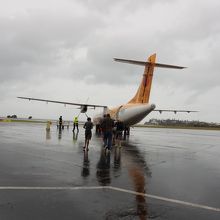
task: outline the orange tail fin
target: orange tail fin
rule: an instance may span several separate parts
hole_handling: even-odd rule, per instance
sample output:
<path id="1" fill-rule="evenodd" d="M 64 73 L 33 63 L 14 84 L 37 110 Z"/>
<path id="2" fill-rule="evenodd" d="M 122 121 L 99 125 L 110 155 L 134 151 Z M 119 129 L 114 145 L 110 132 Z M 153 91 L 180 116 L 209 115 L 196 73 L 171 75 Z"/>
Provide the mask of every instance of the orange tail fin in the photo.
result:
<path id="1" fill-rule="evenodd" d="M 134 97 L 128 102 L 129 104 L 144 103 L 148 103 L 149 101 L 151 89 L 152 81 L 153 77 L 154 67 L 165 68 L 178 69 L 182 69 L 186 67 L 172 65 L 159 63 L 156 63 L 156 54 L 152 54 L 148 59 L 148 61 L 144 62 L 142 61 L 130 60 L 114 58 L 114 60 L 118 62 L 122 62 L 132 64 L 145 66 L 145 68 L 142 80 L 140 85 Z"/>
<path id="2" fill-rule="evenodd" d="M 150 94 L 152 81 L 153 77 L 154 66 L 156 58 L 156 54 L 152 54 L 148 59 L 148 61 L 149 65 L 145 66 L 145 68 L 143 76 L 142 81 L 138 89 L 136 94 L 128 103 L 132 104 L 139 103 L 148 103 L 149 101 Z"/>
<path id="3" fill-rule="evenodd" d="M 128 103 L 130 104 L 143 103 L 147 103 L 149 102 L 151 87 L 153 76 L 154 71 L 154 67 L 164 68 L 175 69 L 182 69 L 186 68 L 186 67 L 170 65 L 171 64 L 156 63 L 156 54 L 154 54 L 150 56 L 146 62 L 134 60 L 130 60 L 114 58 L 115 61 L 125 63 L 133 64 L 138 65 L 145 66 L 145 68 L 142 80 L 140 85 L 135 95 Z"/>

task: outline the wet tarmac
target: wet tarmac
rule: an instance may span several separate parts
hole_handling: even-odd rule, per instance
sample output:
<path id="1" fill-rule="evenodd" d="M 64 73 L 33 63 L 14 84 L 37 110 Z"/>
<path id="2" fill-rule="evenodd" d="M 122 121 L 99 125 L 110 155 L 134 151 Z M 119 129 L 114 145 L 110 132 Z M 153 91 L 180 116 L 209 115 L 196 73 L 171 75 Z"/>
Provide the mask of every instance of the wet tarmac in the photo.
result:
<path id="1" fill-rule="evenodd" d="M 20 220 L 33 219 L 64 219 L 91 219 L 164 219 L 168 220 L 179 219 L 220 219 L 220 131 L 160 129 L 150 128 L 131 128 L 131 135 L 128 140 L 122 142 L 122 147 L 113 147 L 110 154 L 106 154 L 102 148 L 102 138 L 93 134 L 91 142 L 89 152 L 83 153 L 84 133 L 82 126 L 78 134 L 72 132 L 71 128 L 59 132 L 54 125 L 50 132 L 46 132 L 45 125 L 28 123 L 0 123 L 0 220 L 13 219 Z"/>

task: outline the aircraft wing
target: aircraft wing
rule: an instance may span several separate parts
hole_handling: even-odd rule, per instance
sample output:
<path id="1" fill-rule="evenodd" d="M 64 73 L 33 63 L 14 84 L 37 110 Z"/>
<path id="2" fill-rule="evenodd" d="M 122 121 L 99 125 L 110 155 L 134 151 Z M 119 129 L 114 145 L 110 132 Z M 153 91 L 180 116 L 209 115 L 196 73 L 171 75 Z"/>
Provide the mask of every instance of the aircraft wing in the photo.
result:
<path id="1" fill-rule="evenodd" d="M 174 110 L 162 109 L 154 109 L 156 110 L 152 110 L 160 113 L 165 112 L 172 112 L 176 114 L 176 113 L 181 112 L 185 112 L 189 113 L 193 112 L 197 112 L 199 111 L 189 110 L 178 110 L 172 109 Z"/>
<path id="2" fill-rule="evenodd" d="M 28 97 L 16 97 L 22 99 L 26 99 L 30 101 L 32 100 L 35 101 L 40 101 L 48 103 L 50 102 L 51 103 L 55 103 L 67 105 L 73 105 L 78 106 L 82 109 L 83 108 L 91 107 L 95 109 L 97 107 L 107 108 L 107 106 L 103 105 L 90 104 L 82 103 L 75 103 L 69 102 L 57 101 L 44 99 L 40 99 Z"/>

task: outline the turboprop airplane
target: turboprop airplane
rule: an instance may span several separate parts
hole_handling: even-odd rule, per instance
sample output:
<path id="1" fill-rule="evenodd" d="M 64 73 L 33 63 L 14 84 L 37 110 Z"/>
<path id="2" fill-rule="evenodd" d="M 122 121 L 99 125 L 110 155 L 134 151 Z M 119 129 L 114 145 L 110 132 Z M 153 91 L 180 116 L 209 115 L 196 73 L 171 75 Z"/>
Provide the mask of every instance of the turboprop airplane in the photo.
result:
<path id="1" fill-rule="evenodd" d="M 114 60 L 118 62 L 122 62 L 137 65 L 141 65 L 145 67 L 144 73 L 141 82 L 137 91 L 135 95 L 131 100 L 126 103 L 111 109 L 104 105 L 89 104 L 83 103 L 77 103 L 58 101 L 49 100 L 26 97 L 17 97 L 17 98 L 37 101 L 41 101 L 61 104 L 68 105 L 72 105 L 79 106 L 81 110 L 81 113 L 86 113 L 89 107 L 94 109 L 100 107 L 104 109 L 103 113 L 99 114 L 93 118 L 94 124 L 98 125 L 103 117 L 104 114 L 110 114 L 111 118 L 122 121 L 127 127 L 131 126 L 139 122 L 146 117 L 149 113 L 153 111 L 157 111 L 161 114 L 163 111 L 170 112 L 174 112 L 175 114 L 178 112 L 188 112 L 186 113 L 194 112 L 198 111 L 184 110 L 178 110 L 172 109 L 174 110 L 162 109 L 156 109 L 156 105 L 152 103 L 149 103 L 150 94 L 154 70 L 155 67 L 162 68 L 180 69 L 184 69 L 186 67 L 157 63 L 156 62 L 156 54 L 152 54 L 146 62 L 133 60 L 122 59 L 114 58 Z"/>

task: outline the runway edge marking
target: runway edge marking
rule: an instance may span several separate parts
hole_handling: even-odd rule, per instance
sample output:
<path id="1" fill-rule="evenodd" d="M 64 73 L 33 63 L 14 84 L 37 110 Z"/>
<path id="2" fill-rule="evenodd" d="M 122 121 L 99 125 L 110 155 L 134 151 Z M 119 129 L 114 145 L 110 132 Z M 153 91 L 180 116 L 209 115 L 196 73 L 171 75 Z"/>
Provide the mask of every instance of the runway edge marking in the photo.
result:
<path id="1" fill-rule="evenodd" d="M 121 188 L 110 186 L 86 186 L 66 187 L 34 187 L 18 186 L 20 187 L 14 186 L 0 186 L 0 190 L 89 190 L 104 189 L 108 189 L 116 191 L 123 192 L 135 195 L 139 195 L 150 198 L 154 199 L 168 202 L 173 203 L 179 204 L 192 207 L 204 209 L 214 211 L 220 212 L 220 208 L 217 208 L 209 206 L 193 203 L 183 201 L 154 195 L 143 193 L 138 192 Z"/>

